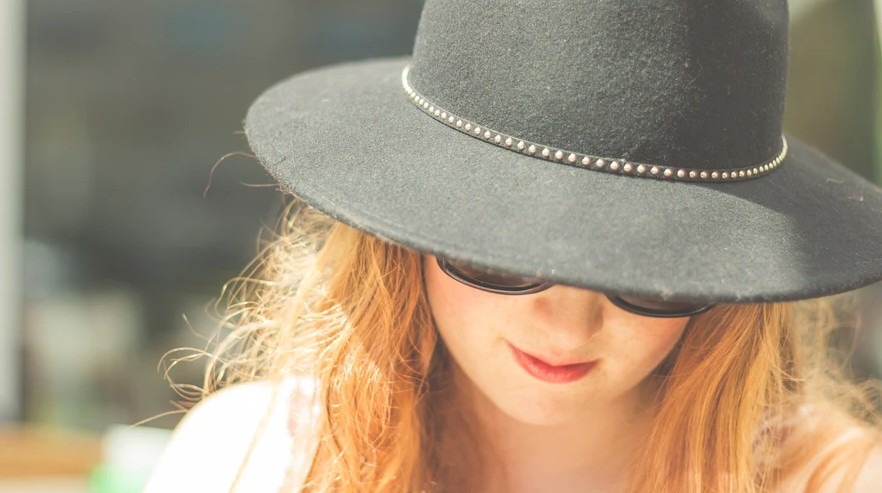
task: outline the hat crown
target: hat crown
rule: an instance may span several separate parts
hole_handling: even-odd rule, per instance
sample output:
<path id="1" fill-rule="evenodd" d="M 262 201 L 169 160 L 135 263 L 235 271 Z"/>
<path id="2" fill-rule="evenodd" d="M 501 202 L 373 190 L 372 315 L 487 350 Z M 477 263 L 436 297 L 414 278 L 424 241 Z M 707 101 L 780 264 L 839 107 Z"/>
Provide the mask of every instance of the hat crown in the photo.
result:
<path id="1" fill-rule="evenodd" d="M 541 4 L 528 0 L 427 0 L 417 33 L 411 77 L 413 86 L 437 105 L 489 128 L 558 148 L 662 165 L 701 168 L 737 168 L 769 160 L 781 150 L 781 126 L 786 89 L 788 12 L 785 0 L 642 0 L 627 3 L 620 0 L 545 0 Z"/>

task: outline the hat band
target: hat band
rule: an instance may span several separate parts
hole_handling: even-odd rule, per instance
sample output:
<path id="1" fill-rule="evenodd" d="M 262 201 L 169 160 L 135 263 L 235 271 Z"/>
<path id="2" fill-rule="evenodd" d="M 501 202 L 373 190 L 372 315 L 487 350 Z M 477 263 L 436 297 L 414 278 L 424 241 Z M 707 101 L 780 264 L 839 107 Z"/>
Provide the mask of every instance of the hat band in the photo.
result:
<path id="1" fill-rule="evenodd" d="M 463 118 L 440 107 L 415 90 L 409 83 L 408 76 L 411 66 L 406 66 L 402 73 L 402 85 L 409 98 L 421 110 L 435 119 L 456 130 L 497 146 L 534 157 L 591 170 L 623 175 L 680 181 L 703 182 L 741 181 L 765 175 L 778 167 L 786 156 L 788 150 L 787 139 L 782 135 L 782 149 L 774 159 L 763 163 L 739 168 L 710 169 L 660 165 L 634 162 L 625 159 L 604 157 L 547 146 L 488 128 L 480 124 Z"/>

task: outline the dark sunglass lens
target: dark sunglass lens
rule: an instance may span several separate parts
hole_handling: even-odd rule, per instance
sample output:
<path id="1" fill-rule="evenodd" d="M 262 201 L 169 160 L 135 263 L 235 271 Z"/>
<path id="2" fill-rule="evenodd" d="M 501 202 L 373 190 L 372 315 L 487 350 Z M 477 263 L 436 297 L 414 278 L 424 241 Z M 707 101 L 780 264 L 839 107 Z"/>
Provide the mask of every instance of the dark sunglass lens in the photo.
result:
<path id="1" fill-rule="evenodd" d="M 699 310 L 707 306 L 707 303 L 686 301 L 666 301 L 636 296 L 624 295 L 618 295 L 617 298 L 626 304 L 647 312 L 664 314 L 671 313 L 691 313 Z"/>
<path id="2" fill-rule="evenodd" d="M 527 278 L 504 272 L 474 266 L 463 262 L 439 258 L 438 262 L 447 273 L 464 282 L 497 292 L 514 294 L 534 292 L 548 285 L 539 280 Z M 683 316 L 701 312 L 711 306 L 703 302 L 682 301 L 666 301 L 645 297 L 626 295 L 616 295 L 608 294 L 609 299 L 621 308 L 643 315 L 668 317 Z"/>
<path id="3" fill-rule="evenodd" d="M 459 262 L 446 260 L 446 265 L 456 273 L 468 278 L 485 284 L 509 288 L 517 288 L 535 285 L 536 281 L 513 275 L 472 266 Z"/>

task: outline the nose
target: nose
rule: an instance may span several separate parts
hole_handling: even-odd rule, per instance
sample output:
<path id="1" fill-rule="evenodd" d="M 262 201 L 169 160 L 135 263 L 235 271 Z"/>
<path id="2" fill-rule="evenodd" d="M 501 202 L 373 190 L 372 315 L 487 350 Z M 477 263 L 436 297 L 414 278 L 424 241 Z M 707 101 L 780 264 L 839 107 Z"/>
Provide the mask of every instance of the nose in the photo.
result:
<path id="1" fill-rule="evenodd" d="M 534 295 L 532 310 L 534 327 L 541 331 L 549 350 L 570 354 L 575 350 L 583 349 L 594 335 L 603 325 L 605 298 L 603 294 L 595 291 L 563 285 L 555 285 L 550 288 Z"/>

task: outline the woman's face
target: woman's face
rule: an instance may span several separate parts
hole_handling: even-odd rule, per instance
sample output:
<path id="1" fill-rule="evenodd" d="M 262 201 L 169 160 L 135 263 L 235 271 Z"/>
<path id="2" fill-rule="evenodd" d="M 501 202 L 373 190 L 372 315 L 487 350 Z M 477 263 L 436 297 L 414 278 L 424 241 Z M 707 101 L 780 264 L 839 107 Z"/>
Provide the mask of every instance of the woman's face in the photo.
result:
<path id="1" fill-rule="evenodd" d="M 536 293 L 524 295 L 503 295 L 482 291 L 456 281 L 441 270 L 434 256 L 424 255 L 425 281 L 432 313 L 441 337 L 457 365 L 479 391 L 502 412 L 522 422 L 538 425 L 564 424 L 598 409 L 609 408 L 611 403 L 643 398 L 647 378 L 673 349 L 687 324 L 688 318 L 651 318 L 630 313 L 613 305 L 602 293 L 561 285 Z M 560 364 L 594 362 L 569 370 L 559 368 Z M 522 353 L 559 367 L 551 370 Z"/>

